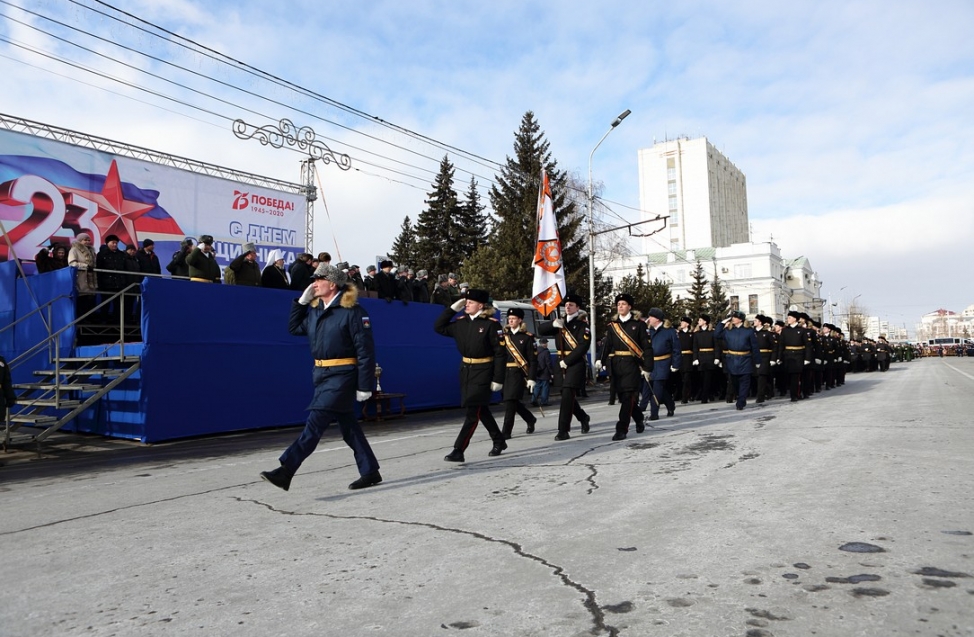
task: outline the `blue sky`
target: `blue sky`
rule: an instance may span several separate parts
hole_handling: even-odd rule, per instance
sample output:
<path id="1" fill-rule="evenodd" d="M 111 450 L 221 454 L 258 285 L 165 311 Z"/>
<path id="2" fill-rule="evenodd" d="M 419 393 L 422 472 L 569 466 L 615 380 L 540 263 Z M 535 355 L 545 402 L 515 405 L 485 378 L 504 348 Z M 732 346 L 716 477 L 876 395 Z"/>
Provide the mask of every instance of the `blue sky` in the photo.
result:
<path id="1" fill-rule="evenodd" d="M 617 114 L 628 107 L 633 114 L 605 140 L 594 157 L 594 175 L 616 215 L 638 221 L 637 151 L 668 135 L 706 136 L 747 174 L 749 211 L 756 242 L 772 236 L 787 256 L 807 256 L 826 284 L 822 292 L 842 301 L 858 294 L 864 307 L 900 326 L 942 306 L 959 312 L 974 302 L 968 253 L 974 240 L 974 117 L 974 6 L 969 2 L 736 2 L 637 3 L 633 2 L 304 2 L 137 0 L 125 3 L 126 10 L 223 53 L 370 114 L 497 162 L 512 153 L 513 134 L 526 110 L 534 110 L 560 166 L 586 180 L 589 153 Z M 22 5 L 288 104 L 293 111 L 180 74 L 180 82 L 226 98 L 232 105 L 214 103 L 76 51 L 4 18 L 0 22 L 2 36 L 75 59 L 230 116 L 262 123 L 284 117 L 312 126 L 338 150 L 350 144 L 384 155 L 383 159 L 351 150 L 352 157 L 396 167 L 419 180 L 358 164 L 362 172 L 321 171 L 331 221 L 318 207 L 315 248 L 334 250 L 334 236 L 345 259 L 364 262 L 388 249 L 405 215 L 418 216 L 442 150 L 226 67 L 94 15 L 67 0 L 46 0 Z M 235 140 L 224 120 L 76 71 L 0 41 L 0 68 L 9 79 L 0 111 L 231 167 L 297 182 L 298 156 Z M 157 72 L 175 75 L 163 65 L 100 43 L 95 48 Z M 473 172 L 489 180 L 495 170 L 457 157 L 461 190 Z M 5 4 L 1 14 L 71 35 Z M 398 145 L 402 149 L 358 135 L 358 131 Z M 268 115 L 269 121 L 244 111 L 249 108 Z M 321 120 L 326 119 L 354 129 L 352 133 Z M 93 0 L 78 3 L 106 9 Z"/>

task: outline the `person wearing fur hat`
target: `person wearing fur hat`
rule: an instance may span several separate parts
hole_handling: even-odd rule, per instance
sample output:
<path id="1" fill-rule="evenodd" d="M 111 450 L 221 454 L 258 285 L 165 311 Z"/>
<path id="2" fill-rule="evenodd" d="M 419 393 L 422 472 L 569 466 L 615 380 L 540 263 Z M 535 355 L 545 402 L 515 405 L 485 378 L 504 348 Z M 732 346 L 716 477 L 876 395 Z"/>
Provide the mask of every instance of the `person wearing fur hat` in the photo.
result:
<path id="1" fill-rule="evenodd" d="M 105 236 L 105 243 L 100 249 L 96 258 L 96 267 L 99 272 L 99 290 L 103 292 L 102 297 L 103 302 L 126 287 L 128 283 L 128 278 L 126 274 L 126 253 L 119 248 L 119 237 L 113 234 Z M 105 318 L 115 324 L 122 310 L 120 298 L 116 298 L 107 304 L 102 306 L 102 311 Z"/>
<path id="2" fill-rule="evenodd" d="M 428 271 L 422 269 L 417 271 L 415 277 L 412 281 L 413 289 L 413 297 L 416 302 L 425 303 L 430 303 L 430 294 L 428 286 Z"/>
<path id="3" fill-rule="evenodd" d="M 753 370 L 753 374 L 756 386 L 756 403 L 762 403 L 774 396 L 774 387 L 770 381 L 772 377 L 772 370 L 777 365 L 773 355 L 775 350 L 775 336 L 771 329 L 774 320 L 759 314 L 753 320 L 753 326 L 759 349 L 763 364 Z"/>
<path id="4" fill-rule="evenodd" d="M 261 287 L 276 289 L 288 289 L 289 285 L 288 276 L 284 266 L 286 258 L 282 249 L 271 249 L 267 255 L 267 265 L 262 269 L 260 284 Z"/>
<path id="5" fill-rule="evenodd" d="M 95 270 L 97 258 L 93 248 L 91 235 L 85 232 L 77 234 L 68 254 L 68 265 L 77 269 L 75 282 L 76 300 L 76 315 L 79 319 L 95 306 L 95 297 L 98 287 L 97 277 Z M 90 321 L 91 317 L 87 317 L 85 321 Z"/>
<path id="6" fill-rule="evenodd" d="M 483 422 L 493 443 L 489 456 L 499 456 L 508 446 L 489 408 L 492 392 L 502 391 L 505 372 L 505 348 L 502 343 L 503 329 L 493 318 L 494 309 L 488 305 L 490 293 L 481 289 L 471 289 L 465 298 L 444 309 L 434 323 L 434 330 L 440 335 L 454 339 L 461 356 L 460 374 L 461 406 L 466 408 L 466 415 L 453 449 L 444 459 L 449 462 L 465 462 L 464 454 L 479 422 Z M 456 317 L 462 309 L 464 315 Z"/>
<path id="7" fill-rule="evenodd" d="M 558 431 L 555 440 L 562 441 L 570 438 L 571 423 L 573 416 L 580 421 L 582 434 L 590 430 L 590 417 L 582 408 L 577 398 L 584 389 L 587 376 L 586 354 L 591 344 L 591 334 L 587 323 L 579 317 L 582 299 L 578 294 L 570 293 L 563 298 L 565 318 L 557 318 L 550 322 L 542 322 L 537 329 L 540 335 L 555 337 L 557 363 L 553 368 L 553 386 L 560 387 L 561 397 L 559 410 Z"/>
<path id="8" fill-rule="evenodd" d="M 383 299 L 389 304 L 395 299 L 399 298 L 398 293 L 396 276 L 393 272 L 393 264 L 391 260 L 382 260 L 379 265 L 379 270 L 375 275 L 376 290 L 378 294 L 378 298 Z"/>
<path id="9" fill-rule="evenodd" d="M 413 293 L 413 279 L 412 270 L 404 266 L 399 268 L 398 275 L 396 279 L 396 288 L 397 298 L 402 301 L 404 305 L 414 300 Z"/>
<path id="10" fill-rule="evenodd" d="M 221 283 L 221 269 L 216 260 L 215 249 L 213 248 L 214 238 L 210 235 L 202 235 L 197 246 L 186 258 L 186 263 L 189 268 L 189 276 L 191 281 Z"/>
<path id="11" fill-rule="evenodd" d="M 678 370 L 682 363 L 682 355 L 679 340 L 674 329 L 665 322 L 665 315 L 661 308 L 653 308 L 649 309 L 646 321 L 649 327 L 648 331 L 651 344 L 653 362 L 650 371 L 649 377 L 645 379 L 640 407 L 644 410 L 648 404 L 650 408 L 650 421 L 659 420 L 659 409 L 661 404 L 666 406 L 668 418 L 675 414 L 675 402 L 667 387 L 667 381 L 670 373 Z"/>
<path id="12" fill-rule="evenodd" d="M 446 307 L 450 307 L 455 301 L 452 295 L 449 283 L 449 279 L 447 274 L 439 274 L 437 284 L 433 292 L 431 302 Z"/>
<path id="13" fill-rule="evenodd" d="M 363 279 L 364 288 L 366 292 L 377 292 L 375 277 L 377 270 L 376 265 L 368 265 L 366 268 L 366 273 Z"/>
<path id="14" fill-rule="evenodd" d="M 737 397 L 736 406 L 737 410 L 744 410 L 749 395 L 751 374 L 756 370 L 760 372 L 762 365 L 762 359 L 756 336 L 753 328 L 746 326 L 746 315 L 741 311 L 732 311 L 730 317 L 716 326 L 715 337 L 719 340 L 723 340 L 725 348 L 726 372 L 730 377 L 734 393 Z"/>
<path id="15" fill-rule="evenodd" d="M 653 367 L 652 352 L 646 325 L 633 314 L 633 296 L 624 293 L 615 296 L 616 314 L 607 325 L 600 357 L 594 362 L 596 375 L 604 368 L 608 371 L 610 382 L 619 402 L 619 415 L 612 441 L 624 440 L 627 436 L 631 419 L 635 422 L 637 434 L 644 432 L 644 416 L 639 404 L 639 394 L 642 381 Z"/>
<path id="16" fill-rule="evenodd" d="M 172 259 L 166 267 L 167 271 L 174 277 L 185 278 L 189 278 L 189 269 L 186 263 L 186 259 L 192 251 L 194 247 L 194 239 L 187 237 L 181 241 L 179 250 L 173 253 Z"/>
<path id="17" fill-rule="evenodd" d="M 261 270 L 257 260 L 257 250 L 254 243 L 248 242 L 243 244 L 242 243 L 241 254 L 231 261 L 228 267 L 234 274 L 234 285 L 257 287 L 261 285 Z"/>
<path id="18" fill-rule="evenodd" d="M 800 315 L 797 311 L 789 311 L 786 317 L 786 324 L 780 333 L 775 356 L 778 365 L 782 367 L 788 378 L 790 396 L 791 402 L 798 402 L 800 394 L 803 369 L 811 363 L 812 353 L 808 337 L 804 329 L 799 325 Z"/>
<path id="19" fill-rule="evenodd" d="M 290 281 L 290 290 L 303 292 L 312 281 L 312 276 L 315 270 L 311 265 L 314 257 L 310 253 L 302 252 L 297 254 L 295 260 L 291 265 L 288 272 Z"/>
<path id="20" fill-rule="evenodd" d="M 377 460 L 355 415 L 354 406 L 371 398 L 375 374 L 374 339 L 368 314 L 358 302 L 358 288 L 349 284 L 347 275 L 330 264 L 320 264 L 313 274 L 313 281 L 298 299 L 292 301 L 288 330 L 293 336 L 309 336 L 314 363 L 313 378 L 315 388 L 304 430 L 280 457 L 280 467 L 261 473 L 261 478 L 287 491 L 295 474 L 303 462 L 315 449 L 328 425 L 337 420 L 344 441 L 352 450 L 360 477 L 348 486 L 353 490 L 369 487 L 382 482 Z"/>
<path id="21" fill-rule="evenodd" d="M 502 398 L 505 405 L 505 414 L 502 430 L 505 440 L 511 438 L 516 414 L 528 423 L 526 433 L 530 434 L 534 432 L 537 419 L 522 402 L 525 389 L 532 394 L 536 381 L 537 357 L 535 353 L 535 339 L 533 334 L 524 329 L 524 310 L 517 308 L 510 308 L 507 312 L 507 325 L 501 338 L 501 342 L 505 349 L 505 373 Z"/>
<path id="22" fill-rule="evenodd" d="M 161 274 L 161 265 L 158 257 L 155 253 L 154 240 L 146 238 L 142 243 L 142 247 L 136 252 L 136 258 L 139 263 L 140 269 L 143 272 L 157 275 Z"/>
<path id="23" fill-rule="evenodd" d="M 693 360 L 692 364 L 698 371 L 700 375 L 700 398 L 701 404 L 707 404 L 713 396 L 712 382 L 715 370 L 721 367 L 722 344 L 714 338 L 710 315 L 701 314 L 697 321 L 697 326 L 693 335 Z"/>

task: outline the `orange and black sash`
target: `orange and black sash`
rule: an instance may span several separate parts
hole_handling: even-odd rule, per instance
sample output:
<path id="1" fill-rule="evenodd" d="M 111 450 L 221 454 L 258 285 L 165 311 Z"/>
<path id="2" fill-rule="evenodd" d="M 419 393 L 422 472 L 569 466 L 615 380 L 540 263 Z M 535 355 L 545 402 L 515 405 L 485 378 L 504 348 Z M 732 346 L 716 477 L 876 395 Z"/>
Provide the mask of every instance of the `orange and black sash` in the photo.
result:
<path id="1" fill-rule="evenodd" d="M 577 349 L 578 345 L 577 341 L 569 330 L 568 331 L 567 327 L 561 329 L 562 334 L 565 340 L 572 350 Z"/>
<path id="2" fill-rule="evenodd" d="M 611 322 L 610 325 L 613 329 L 618 337 L 637 358 L 642 359 L 643 355 L 643 351 L 622 328 L 622 325 L 616 322 Z"/>
<path id="3" fill-rule="evenodd" d="M 513 341 L 513 333 L 508 333 L 507 337 L 504 339 L 506 348 L 509 353 L 525 376 L 528 377 L 528 363 Z"/>

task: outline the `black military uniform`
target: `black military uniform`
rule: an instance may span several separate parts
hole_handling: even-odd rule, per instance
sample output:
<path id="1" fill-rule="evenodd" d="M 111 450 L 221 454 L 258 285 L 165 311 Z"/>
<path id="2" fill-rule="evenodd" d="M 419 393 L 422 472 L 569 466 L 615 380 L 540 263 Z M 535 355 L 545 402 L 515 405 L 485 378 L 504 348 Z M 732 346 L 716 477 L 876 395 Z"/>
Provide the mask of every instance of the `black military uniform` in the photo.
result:
<path id="1" fill-rule="evenodd" d="M 501 342 L 505 349 L 505 373 L 502 396 L 505 406 L 505 413 L 502 431 L 505 439 L 510 439 L 513 430 L 515 415 L 519 415 L 527 422 L 527 433 L 533 433 L 537 419 L 531 411 L 521 402 L 528 381 L 534 382 L 536 378 L 537 359 L 534 335 L 524 329 L 521 323 L 516 330 L 508 326 L 504 331 Z M 510 308 L 507 313 L 508 317 L 514 316 L 524 320 L 524 311 L 519 308 Z"/>
<path id="2" fill-rule="evenodd" d="M 775 336 L 771 330 L 772 319 L 763 315 L 759 315 L 754 318 L 760 322 L 760 326 L 755 329 L 755 337 L 757 341 L 762 362 L 772 360 L 775 347 Z M 761 403 L 774 396 L 774 388 L 770 382 L 772 366 L 768 364 L 762 364 L 753 371 L 756 381 L 756 403 Z"/>
<path id="3" fill-rule="evenodd" d="M 586 354 L 591 344 L 591 335 L 587 324 L 578 317 L 577 312 L 563 319 L 540 323 L 538 330 L 539 334 L 545 336 L 554 336 L 557 350 L 557 364 L 553 366 L 553 385 L 561 388 L 561 399 L 559 415 L 557 440 L 568 440 L 569 434 L 572 417 L 579 418 L 583 434 L 589 431 L 590 418 L 577 401 L 578 392 L 584 389 L 587 375 Z M 582 298 L 575 294 L 568 294 L 564 300 L 566 306 L 570 303 L 580 307 Z"/>
<path id="4" fill-rule="evenodd" d="M 616 315 L 607 327 L 600 358 L 601 365 L 608 370 L 611 384 L 616 393 L 620 405 L 614 440 L 624 440 L 628 432 L 630 420 L 635 420 L 638 434 L 644 430 L 644 413 L 639 407 L 640 392 L 642 384 L 642 372 L 653 370 L 653 352 L 645 323 L 630 314 L 624 317 Z M 633 298 L 627 294 L 619 294 L 614 302 L 625 301 L 632 308 Z"/>
<path id="5" fill-rule="evenodd" d="M 460 370 L 461 406 L 466 408 L 466 416 L 451 453 L 444 458 L 448 461 L 464 462 L 464 453 L 479 422 L 483 422 L 494 444 L 488 455 L 497 456 L 508 446 L 489 409 L 493 383 L 499 384 L 504 380 L 505 364 L 505 349 L 501 342 L 502 327 L 491 317 L 493 312 L 487 307 L 474 316 L 466 314 L 462 317 L 454 320 L 457 310 L 446 308 L 435 321 L 434 328 L 437 333 L 454 339 L 462 358 Z M 468 291 L 467 300 L 487 305 L 489 294 L 486 290 L 473 289 Z"/>
<path id="6" fill-rule="evenodd" d="M 875 348 L 878 371 L 885 372 L 889 369 L 890 361 L 892 354 L 892 349 L 884 336 L 880 336 Z"/>
<path id="7" fill-rule="evenodd" d="M 679 369 L 679 373 L 674 375 L 673 378 L 679 378 L 679 393 L 681 397 L 681 404 L 688 404 L 692 393 L 693 347 L 693 333 L 690 328 L 692 321 L 690 317 L 683 317 L 681 320 L 681 325 L 677 332 L 677 336 L 679 340 L 681 352 L 681 364 Z M 686 322 L 686 326 L 682 325 Z"/>
<path id="8" fill-rule="evenodd" d="M 711 382 L 721 353 L 721 346 L 714 336 L 714 332 L 710 328 L 711 317 L 707 315 L 701 315 L 698 320 L 698 328 L 693 334 L 693 358 L 692 365 L 698 369 L 700 374 L 700 399 L 702 404 L 708 403 L 712 396 Z"/>
<path id="9" fill-rule="evenodd" d="M 798 402 L 801 389 L 802 373 L 804 369 L 811 360 L 811 347 L 806 331 L 798 325 L 799 313 L 791 310 L 788 314 L 790 320 L 781 332 L 775 357 L 779 365 L 783 365 L 785 373 L 788 375 L 790 396 L 792 402 Z"/>
<path id="10" fill-rule="evenodd" d="M 384 260 L 380 262 L 380 270 L 376 272 L 374 280 L 375 284 L 375 290 L 379 298 L 390 302 L 395 299 L 399 298 L 397 281 L 391 271 L 387 271 L 387 268 L 392 268 L 392 262 L 388 260 Z"/>

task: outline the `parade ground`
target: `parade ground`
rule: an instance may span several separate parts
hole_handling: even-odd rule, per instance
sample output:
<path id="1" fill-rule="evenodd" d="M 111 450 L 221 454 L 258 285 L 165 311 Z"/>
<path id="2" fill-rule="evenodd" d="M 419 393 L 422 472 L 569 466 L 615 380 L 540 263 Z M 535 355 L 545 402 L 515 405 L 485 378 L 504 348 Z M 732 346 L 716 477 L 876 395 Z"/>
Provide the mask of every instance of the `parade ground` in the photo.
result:
<path id="1" fill-rule="evenodd" d="M 781 398 L 740 411 L 725 403 L 677 405 L 676 415 L 620 442 L 611 442 L 618 407 L 606 405 L 607 393 L 593 391 L 583 406 L 592 416 L 592 432 L 557 443 L 554 403 L 531 436 L 519 420 L 507 452 L 493 458 L 484 428 L 477 429 L 463 465 L 444 462 L 463 420 L 459 410 L 418 414 L 364 426 L 381 464 L 382 484 L 355 492 L 346 488 L 357 476 L 352 455 L 332 428 L 285 493 L 259 478 L 298 434 L 299 427 L 148 445 L 68 435 L 58 437 L 41 458 L 23 451 L 0 456 L 2 571 L 0 582 L 0 635 L 7 637 L 88 635 L 389 636 L 733 636 L 974 635 L 974 358 L 935 358 L 893 364 L 889 372 L 849 374 L 846 385 L 796 403 Z"/>

